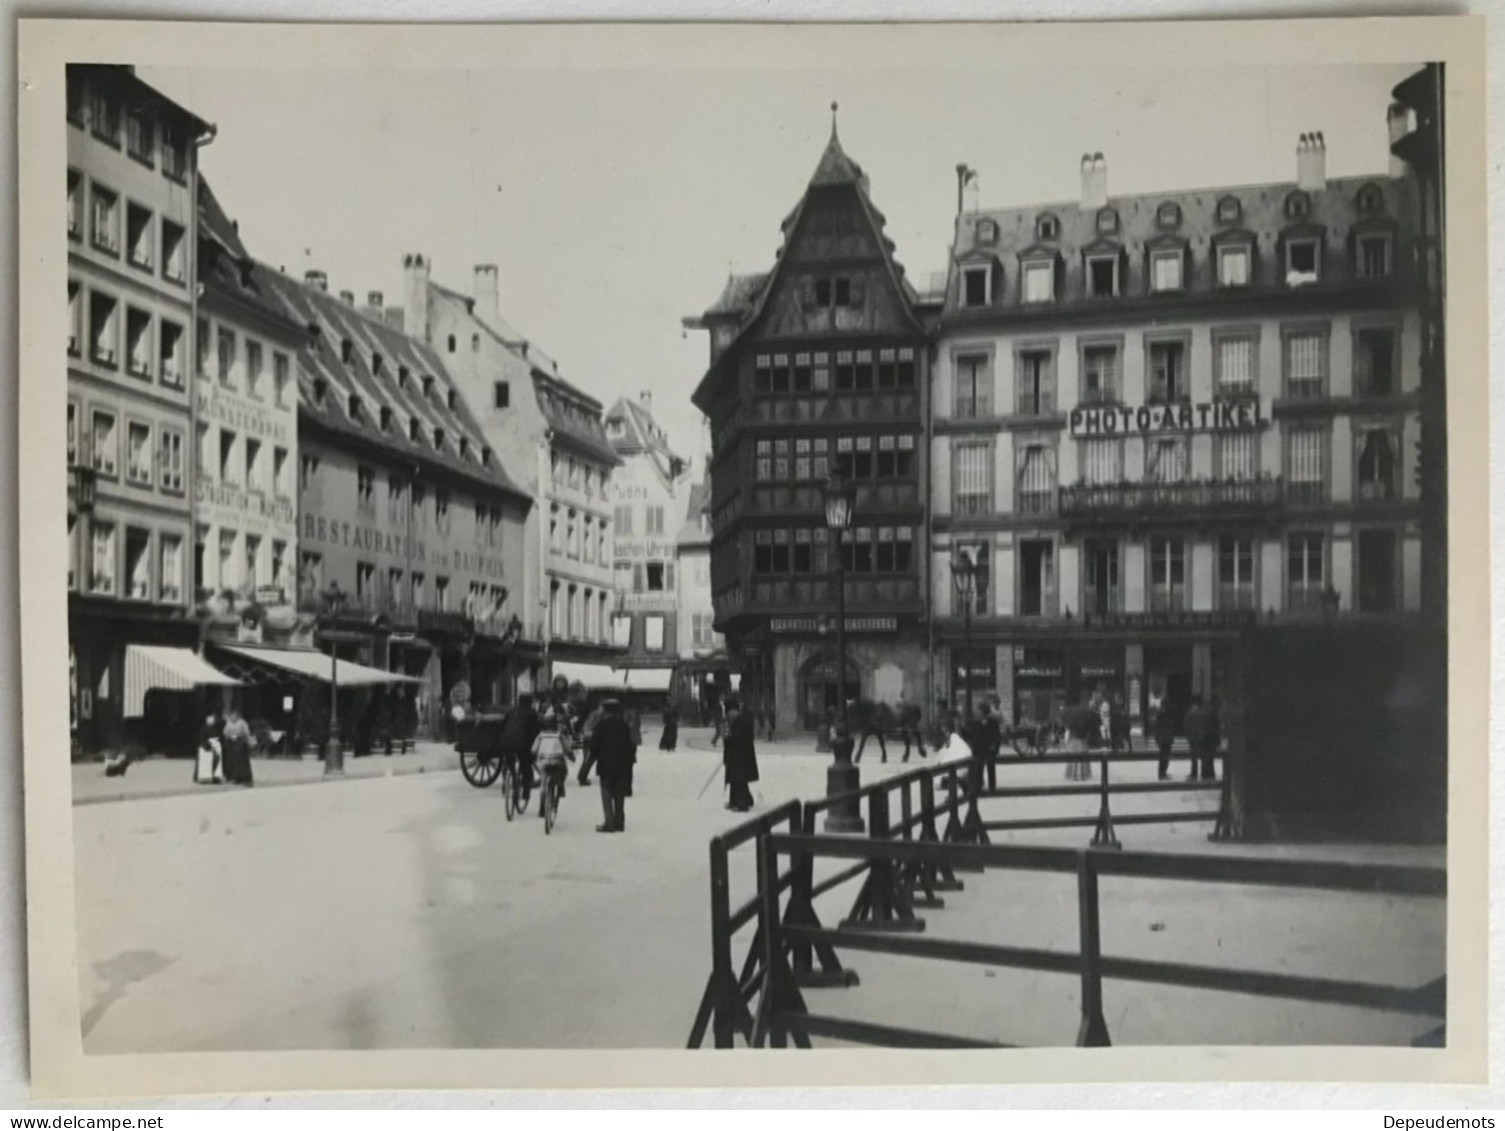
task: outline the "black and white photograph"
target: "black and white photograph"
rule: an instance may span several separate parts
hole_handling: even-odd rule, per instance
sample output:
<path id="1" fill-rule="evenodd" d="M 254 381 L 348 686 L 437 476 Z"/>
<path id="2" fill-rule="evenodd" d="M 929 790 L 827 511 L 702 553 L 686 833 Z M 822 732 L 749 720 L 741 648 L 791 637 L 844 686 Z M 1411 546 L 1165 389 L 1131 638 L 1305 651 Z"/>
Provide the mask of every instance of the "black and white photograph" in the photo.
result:
<path id="1" fill-rule="evenodd" d="M 297 40 L 268 25 L 22 27 L 44 105 L 22 99 L 22 216 L 23 294 L 22 439 L 22 560 L 31 900 L 59 946 L 31 944 L 34 1057 L 61 1091 L 130 1090 L 129 1068 L 194 1054 L 167 1089 L 262 1086 L 305 1053 L 569 1052 L 580 1083 L 614 1051 L 655 1052 L 682 1077 L 879 1070 L 913 1082 L 1029 1076 L 1024 1050 L 1054 1050 L 1058 1074 L 1327 1079 L 1314 1056 L 1345 1049 L 1348 1073 L 1447 1080 L 1482 1071 L 1483 860 L 1458 872 L 1459 844 L 1483 845 L 1484 735 L 1484 646 L 1456 633 L 1460 578 L 1483 578 L 1482 254 L 1455 251 L 1482 222 L 1482 60 L 1463 21 L 1393 20 L 1281 36 L 1282 24 L 1176 26 L 653 27 L 319 28 Z M 1467 270 L 1471 319 L 1461 324 L 1450 281 Z M 998 1070 L 943 1050 L 1001 1049 Z"/>

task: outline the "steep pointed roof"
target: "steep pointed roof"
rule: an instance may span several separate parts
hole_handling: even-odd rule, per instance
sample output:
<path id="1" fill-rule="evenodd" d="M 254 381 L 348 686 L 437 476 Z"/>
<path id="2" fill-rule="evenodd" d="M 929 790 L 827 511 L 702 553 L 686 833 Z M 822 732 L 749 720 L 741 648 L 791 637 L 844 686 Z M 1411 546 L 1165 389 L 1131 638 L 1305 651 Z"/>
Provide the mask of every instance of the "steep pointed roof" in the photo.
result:
<path id="1" fill-rule="evenodd" d="M 811 187 L 822 187 L 846 184 L 865 186 L 866 180 L 860 166 L 846 154 L 840 143 L 835 117 L 838 104 L 832 103 L 833 116 L 831 135 L 827 146 L 810 181 Z"/>
<path id="2" fill-rule="evenodd" d="M 668 445 L 667 438 L 648 410 L 640 401 L 621 397 L 603 417 L 607 421 L 621 420 L 625 427 L 624 432 L 611 440 L 612 448 L 622 457 L 638 454 L 649 455 L 658 473 L 667 484 L 672 484 L 687 466 L 686 462 L 673 452 Z"/>

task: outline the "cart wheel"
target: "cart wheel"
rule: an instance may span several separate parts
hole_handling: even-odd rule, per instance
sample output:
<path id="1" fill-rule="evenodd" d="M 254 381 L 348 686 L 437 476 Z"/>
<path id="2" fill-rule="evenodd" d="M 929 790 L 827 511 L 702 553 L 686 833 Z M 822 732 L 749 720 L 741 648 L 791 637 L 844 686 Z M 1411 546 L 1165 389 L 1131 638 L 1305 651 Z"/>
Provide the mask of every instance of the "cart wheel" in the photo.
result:
<path id="1" fill-rule="evenodd" d="M 487 788 L 496 781 L 502 770 L 501 758 L 493 756 L 489 757 L 475 752 L 462 752 L 460 757 L 462 774 L 471 785 L 477 788 Z"/>
<path id="2" fill-rule="evenodd" d="M 506 820 L 512 821 L 517 811 L 517 799 L 516 788 L 517 783 L 516 770 L 510 761 L 504 765 L 502 772 L 502 790 L 504 795 Z"/>

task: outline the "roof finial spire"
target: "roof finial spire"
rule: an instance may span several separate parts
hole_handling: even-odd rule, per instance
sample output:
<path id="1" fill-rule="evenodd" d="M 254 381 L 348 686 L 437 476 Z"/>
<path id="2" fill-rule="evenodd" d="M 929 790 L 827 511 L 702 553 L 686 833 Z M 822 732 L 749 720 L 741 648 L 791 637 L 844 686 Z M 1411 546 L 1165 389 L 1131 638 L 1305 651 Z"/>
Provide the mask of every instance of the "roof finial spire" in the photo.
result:
<path id="1" fill-rule="evenodd" d="M 839 106 L 838 102 L 833 100 L 831 104 L 832 122 L 832 134 L 833 140 L 837 135 L 837 117 Z"/>

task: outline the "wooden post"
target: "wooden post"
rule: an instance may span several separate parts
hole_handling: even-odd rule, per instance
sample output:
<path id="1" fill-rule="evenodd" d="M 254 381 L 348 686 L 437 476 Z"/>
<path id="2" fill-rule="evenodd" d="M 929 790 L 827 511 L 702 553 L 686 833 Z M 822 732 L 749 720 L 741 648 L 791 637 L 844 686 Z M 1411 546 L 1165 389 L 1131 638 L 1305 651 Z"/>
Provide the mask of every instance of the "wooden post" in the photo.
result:
<path id="1" fill-rule="evenodd" d="M 918 931 L 924 929 L 924 921 L 916 917 L 907 891 L 900 886 L 898 871 L 892 860 L 876 856 L 870 861 L 868 875 L 855 901 L 850 916 L 841 924 L 845 928 Z M 872 842 L 888 841 L 890 834 L 887 789 L 876 789 L 869 795 L 869 831 Z"/>
<path id="2" fill-rule="evenodd" d="M 1103 1015 L 1101 967 L 1098 877 L 1091 851 L 1079 855 L 1078 871 L 1081 989 L 1081 1021 L 1076 1043 L 1078 1047 L 1105 1047 L 1111 1044 Z"/>

